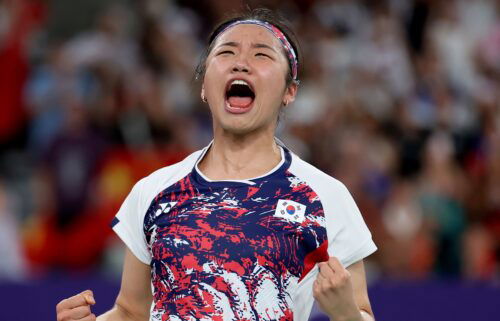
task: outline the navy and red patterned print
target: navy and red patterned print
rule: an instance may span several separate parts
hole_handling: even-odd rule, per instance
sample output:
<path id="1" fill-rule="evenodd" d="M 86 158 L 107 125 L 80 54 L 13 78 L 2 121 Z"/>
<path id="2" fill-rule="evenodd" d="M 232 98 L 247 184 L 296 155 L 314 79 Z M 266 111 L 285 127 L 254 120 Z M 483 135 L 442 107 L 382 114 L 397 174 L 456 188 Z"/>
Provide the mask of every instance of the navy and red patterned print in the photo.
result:
<path id="1" fill-rule="evenodd" d="M 327 240 L 323 208 L 317 195 L 310 187 L 288 171 L 292 156 L 286 151 L 286 160 L 280 168 L 268 176 L 253 180 L 253 185 L 243 182 L 207 182 L 195 169 L 185 177 L 159 194 L 152 202 L 145 217 L 144 230 L 152 256 L 151 264 L 154 293 L 152 320 L 293 320 L 292 303 L 293 290 L 317 262 L 328 260 Z M 302 211 L 302 217 L 296 214 Z"/>

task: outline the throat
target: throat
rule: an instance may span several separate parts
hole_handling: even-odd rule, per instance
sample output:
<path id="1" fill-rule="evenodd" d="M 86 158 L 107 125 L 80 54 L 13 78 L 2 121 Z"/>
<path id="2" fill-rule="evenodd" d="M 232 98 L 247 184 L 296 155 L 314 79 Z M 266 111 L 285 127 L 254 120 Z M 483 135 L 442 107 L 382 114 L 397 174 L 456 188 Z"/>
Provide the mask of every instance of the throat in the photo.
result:
<path id="1" fill-rule="evenodd" d="M 198 165 L 198 169 L 207 177 L 211 180 L 248 180 L 259 177 L 264 176 L 268 173 L 280 163 L 282 159 L 281 149 L 276 145 L 269 151 L 260 151 L 242 150 L 238 151 L 226 150 L 221 151 L 216 146 L 212 146 L 205 156 Z"/>

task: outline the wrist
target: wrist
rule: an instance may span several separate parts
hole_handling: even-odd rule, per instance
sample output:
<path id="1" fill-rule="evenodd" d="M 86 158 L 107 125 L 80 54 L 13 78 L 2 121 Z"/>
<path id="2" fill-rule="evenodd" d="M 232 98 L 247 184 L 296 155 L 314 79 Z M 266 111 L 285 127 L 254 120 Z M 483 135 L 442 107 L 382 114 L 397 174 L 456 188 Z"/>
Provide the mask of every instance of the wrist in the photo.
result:
<path id="1" fill-rule="evenodd" d="M 353 314 L 345 315 L 335 315 L 335 317 L 331 316 L 329 316 L 330 321 L 364 321 L 364 319 L 360 311 L 358 309 L 357 311 L 352 313 Z"/>

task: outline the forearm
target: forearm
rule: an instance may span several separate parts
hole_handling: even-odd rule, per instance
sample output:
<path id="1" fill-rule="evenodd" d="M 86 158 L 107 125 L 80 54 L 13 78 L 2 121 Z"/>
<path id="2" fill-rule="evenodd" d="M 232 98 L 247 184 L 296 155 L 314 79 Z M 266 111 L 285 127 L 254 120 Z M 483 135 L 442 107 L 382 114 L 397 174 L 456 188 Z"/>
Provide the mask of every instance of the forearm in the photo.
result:
<path id="1" fill-rule="evenodd" d="M 375 320 L 374 316 L 366 311 L 362 310 L 359 310 L 359 312 L 352 316 L 351 317 L 341 318 L 335 317 L 337 318 L 330 317 L 330 320 L 333 321 L 375 321 Z"/>
<path id="2" fill-rule="evenodd" d="M 99 316 L 98 316 L 96 321 L 134 321 L 133 319 L 128 316 L 128 315 L 123 313 L 118 309 L 114 306 L 112 309 L 103 314 Z"/>
<path id="3" fill-rule="evenodd" d="M 96 321 L 145 321 L 149 320 L 149 316 L 136 316 L 127 311 L 122 307 L 118 305 L 115 305 L 112 309 L 103 314 L 99 316 L 98 316 Z"/>
<path id="4" fill-rule="evenodd" d="M 113 308 L 97 318 L 97 321 L 148 321 L 150 317 L 150 308 L 152 303 L 151 280 L 151 270 L 150 266 L 145 264 L 137 259 L 133 253 L 127 248 L 125 256 L 121 287 L 117 297 Z"/>

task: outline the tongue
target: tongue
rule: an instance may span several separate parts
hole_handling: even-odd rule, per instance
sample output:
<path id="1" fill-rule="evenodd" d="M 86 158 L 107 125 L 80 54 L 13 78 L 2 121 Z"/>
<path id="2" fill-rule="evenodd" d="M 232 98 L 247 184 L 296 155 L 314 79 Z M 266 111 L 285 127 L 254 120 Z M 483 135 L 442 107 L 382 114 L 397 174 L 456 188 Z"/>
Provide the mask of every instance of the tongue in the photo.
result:
<path id="1" fill-rule="evenodd" d="M 254 98 L 248 97 L 232 96 L 228 98 L 228 100 L 229 104 L 233 107 L 240 108 L 245 108 L 249 106 L 252 103 L 253 99 Z"/>

